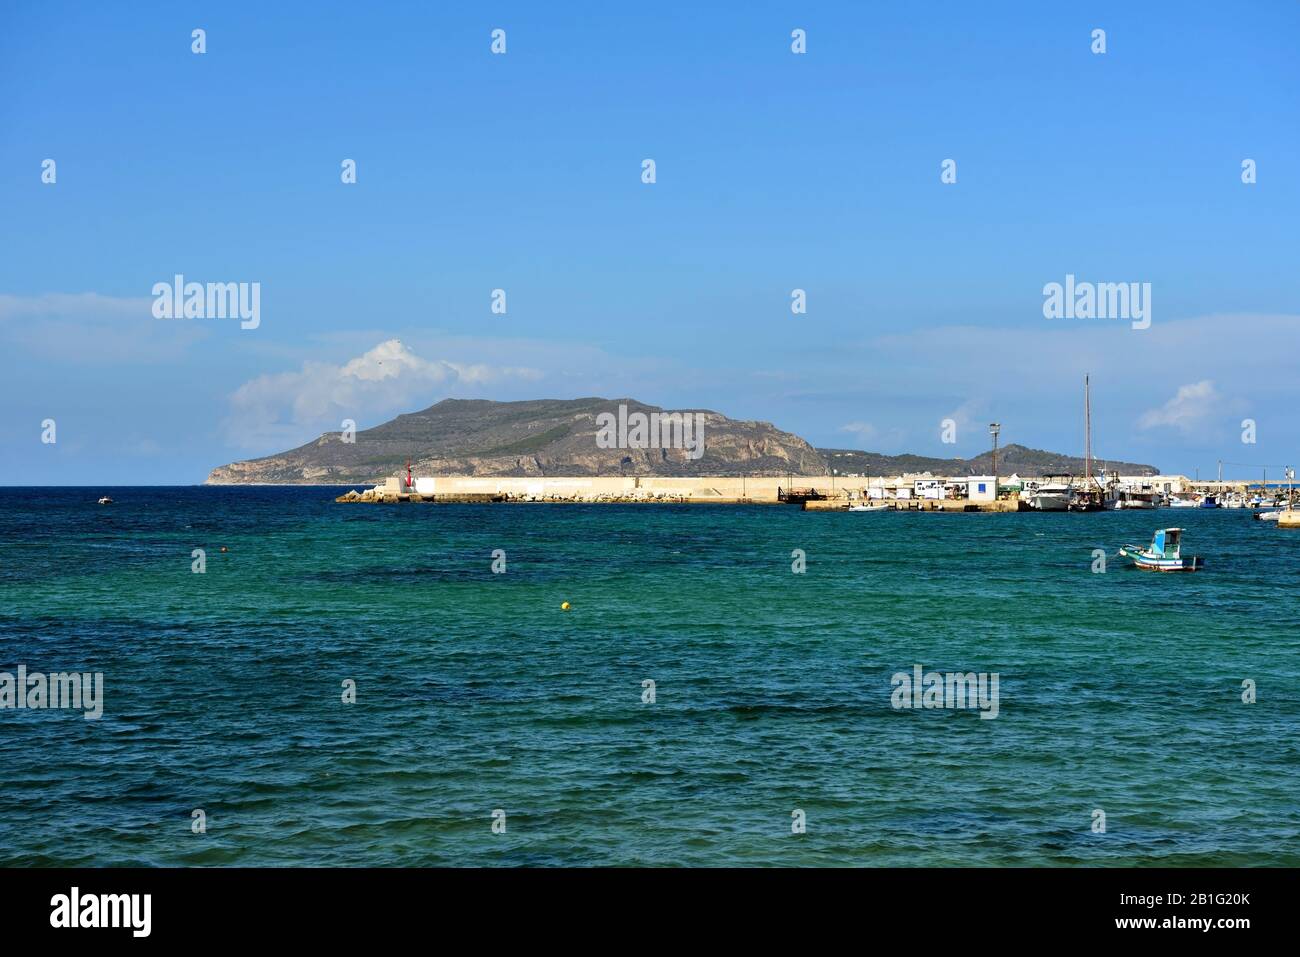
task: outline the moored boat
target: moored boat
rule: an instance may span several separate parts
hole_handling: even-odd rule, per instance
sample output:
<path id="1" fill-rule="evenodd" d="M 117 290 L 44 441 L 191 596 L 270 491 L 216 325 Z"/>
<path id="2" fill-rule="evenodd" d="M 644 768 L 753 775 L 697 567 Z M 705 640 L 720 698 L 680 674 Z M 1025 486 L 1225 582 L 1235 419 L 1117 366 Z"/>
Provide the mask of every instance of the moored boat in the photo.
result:
<path id="1" fill-rule="evenodd" d="M 1033 508 L 1043 511 L 1067 511 L 1074 496 L 1072 486 L 1064 483 L 1050 483 L 1039 486 L 1029 500 Z"/>
<path id="2" fill-rule="evenodd" d="M 1156 507 L 1155 500 L 1155 494 L 1151 492 L 1122 491 L 1116 500 L 1113 507 L 1117 509 L 1152 509 Z"/>
<path id="3" fill-rule="evenodd" d="M 1168 528 L 1155 530 L 1151 545 L 1145 548 L 1133 545 L 1125 545 L 1120 548 L 1119 555 L 1130 560 L 1140 569 L 1166 572 L 1181 571 L 1196 571 L 1204 567 L 1203 561 L 1197 556 L 1187 558 L 1181 557 L 1181 528 Z"/>
<path id="4" fill-rule="evenodd" d="M 1065 507 L 1072 512 L 1090 512 L 1103 511 L 1106 507 L 1108 495 L 1106 487 L 1092 474 L 1091 434 L 1090 393 L 1090 376 L 1085 375 L 1085 406 L 1084 413 L 1085 468 L 1082 488 L 1076 489 L 1071 485 L 1069 498 Z"/>
<path id="5" fill-rule="evenodd" d="M 1090 512 L 1103 511 L 1105 507 L 1105 499 L 1100 491 L 1090 490 L 1083 490 L 1076 493 L 1067 506 L 1070 512 Z"/>
<path id="6" fill-rule="evenodd" d="M 854 512 L 876 512 L 888 510 L 890 506 L 886 504 L 864 504 L 858 503 L 850 506 L 848 510 Z"/>

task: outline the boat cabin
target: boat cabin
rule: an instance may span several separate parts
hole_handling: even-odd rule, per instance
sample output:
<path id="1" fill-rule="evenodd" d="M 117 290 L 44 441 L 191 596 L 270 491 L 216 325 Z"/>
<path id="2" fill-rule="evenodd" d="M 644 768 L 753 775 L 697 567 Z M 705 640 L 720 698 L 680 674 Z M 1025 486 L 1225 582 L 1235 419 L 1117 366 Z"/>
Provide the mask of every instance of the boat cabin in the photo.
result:
<path id="1" fill-rule="evenodd" d="M 1181 528 L 1156 529 L 1149 552 L 1166 559 L 1180 559 L 1180 546 Z"/>

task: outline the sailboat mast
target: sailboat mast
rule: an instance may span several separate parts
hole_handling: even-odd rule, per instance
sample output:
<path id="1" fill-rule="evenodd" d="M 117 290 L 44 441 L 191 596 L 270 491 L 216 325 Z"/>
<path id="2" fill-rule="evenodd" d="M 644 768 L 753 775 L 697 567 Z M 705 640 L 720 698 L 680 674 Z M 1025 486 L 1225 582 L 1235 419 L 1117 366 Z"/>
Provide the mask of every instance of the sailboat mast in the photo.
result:
<path id="1" fill-rule="evenodd" d="M 1085 482 L 1090 488 L 1091 484 L 1091 457 L 1090 434 L 1090 392 L 1089 377 L 1086 373 L 1085 378 Z"/>

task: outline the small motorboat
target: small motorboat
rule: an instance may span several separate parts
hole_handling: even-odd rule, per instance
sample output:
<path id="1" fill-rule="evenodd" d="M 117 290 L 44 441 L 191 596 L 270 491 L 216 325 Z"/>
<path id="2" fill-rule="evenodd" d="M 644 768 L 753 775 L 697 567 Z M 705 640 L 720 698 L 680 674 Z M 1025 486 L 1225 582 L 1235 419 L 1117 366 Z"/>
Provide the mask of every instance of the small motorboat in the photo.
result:
<path id="1" fill-rule="evenodd" d="M 1203 561 L 1197 556 L 1187 558 L 1181 557 L 1181 533 L 1184 529 L 1176 528 L 1167 528 L 1155 530 L 1151 545 L 1145 549 L 1134 545 L 1125 545 L 1120 548 L 1119 555 L 1130 560 L 1140 569 L 1166 572 L 1199 570 L 1204 567 Z"/>
<path id="2" fill-rule="evenodd" d="M 1206 494 L 1199 504 L 1199 507 L 1204 508 L 1216 508 L 1220 507 L 1216 496 L 1212 494 Z"/>
<path id="3" fill-rule="evenodd" d="M 1268 521 L 1278 521 L 1281 515 L 1281 510 L 1269 510 L 1271 511 L 1255 512 L 1252 517 L 1257 520 Z"/>
<path id="4" fill-rule="evenodd" d="M 98 499 L 98 504 L 103 505 L 113 504 L 113 500 L 108 496 L 103 496 Z"/>
<path id="5" fill-rule="evenodd" d="M 888 504 L 871 504 L 857 503 L 851 505 L 848 510 L 854 512 L 877 512 L 890 509 Z"/>
<path id="6" fill-rule="evenodd" d="M 1193 499 L 1184 499 L 1176 497 L 1171 497 L 1168 503 L 1169 507 L 1178 508 L 1192 508 L 1199 507 L 1199 503 Z"/>

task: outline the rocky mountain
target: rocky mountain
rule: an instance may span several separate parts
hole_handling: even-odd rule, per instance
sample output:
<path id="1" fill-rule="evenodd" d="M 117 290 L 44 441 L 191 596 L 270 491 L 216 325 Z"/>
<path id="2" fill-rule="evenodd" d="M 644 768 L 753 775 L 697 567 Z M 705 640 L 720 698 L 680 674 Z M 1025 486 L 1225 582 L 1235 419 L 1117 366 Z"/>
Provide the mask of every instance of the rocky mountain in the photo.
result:
<path id="1" fill-rule="evenodd" d="M 693 420 L 702 423 L 703 447 L 686 441 L 687 447 L 653 448 L 603 448 L 597 434 L 610 419 L 597 420 L 603 413 L 616 420 L 623 405 L 628 437 L 634 437 L 635 414 L 661 413 L 666 410 L 629 399 L 587 398 L 506 402 L 449 399 L 355 434 L 351 443 L 339 432 L 325 433 L 311 443 L 279 454 L 213 468 L 208 484 L 349 484 L 377 482 L 405 471 L 408 457 L 416 475 L 587 476 L 648 475 L 667 476 L 825 474 L 824 458 L 803 439 L 765 422 L 735 420 L 710 410 L 689 410 Z"/>
<path id="2" fill-rule="evenodd" d="M 969 459 L 898 455 L 839 449 L 816 449 L 800 437 L 765 422 L 736 420 L 710 410 L 683 410 L 702 425 L 703 447 L 680 432 L 675 447 L 644 447 L 646 443 L 622 442 L 639 447 L 601 447 L 619 444 L 598 440 L 602 426 L 621 417 L 630 439 L 638 413 L 648 417 L 666 410 L 629 399 L 592 398 L 509 402 L 449 399 L 355 434 L 353 441 L 334 431 L 291 451 L 213 468 L 208 484 L 372 484 L 405 471 L 408 457 L 416 475 L 593 476 L 826 475 L 832 467 L 840 474 L 895 475 L 928 471 L 937 475 L 989 474 L 992 452 Z M 1028 477 L 1084 473 L 1083 459 L 1012 444 L 999 450 L 999 474 Z M 1158 474 L 1154 466 L 1100 461 L 1095 468 L 1117 469 L 1124 474 Z"/>
<path id="3" fill-rule="evenodd" d="M 935 475 L 986 475 L 992 472 L 992 450 L 970 459 L 955 458 L 946 459 L 912 455 L 893 456 L 861 451 L 823 448 L 817 450 L 830 466 L 841 474 L 884 475 L 930 472 Z M 1084 475 L 1085 464 L 1084 458 L 1028 448 L 1022 445 L 1011 444 L 998 449 L 998 474 L 1004 477 L 1014 474 L 1027 478 L 1049 475 Z M 1117 471 L 1124 475 L 1156 475 L 1160 471 L 1152 465 L 1094 459 L 1093 471 Z"/>

